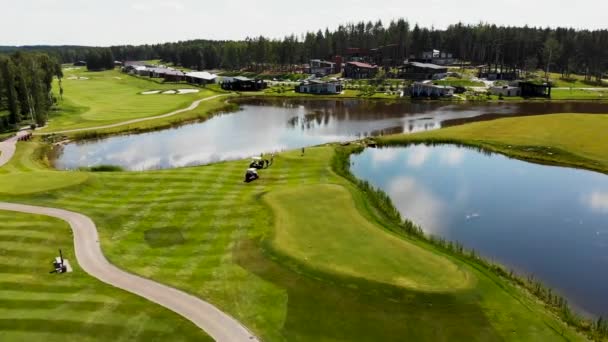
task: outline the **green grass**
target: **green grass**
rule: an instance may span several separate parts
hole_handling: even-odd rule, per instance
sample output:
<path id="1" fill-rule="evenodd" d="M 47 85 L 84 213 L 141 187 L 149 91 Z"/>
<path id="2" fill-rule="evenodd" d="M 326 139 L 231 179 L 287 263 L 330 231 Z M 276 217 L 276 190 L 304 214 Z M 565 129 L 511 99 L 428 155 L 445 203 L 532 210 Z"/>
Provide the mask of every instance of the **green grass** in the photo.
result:
<path id="1" fill-rule="evenodd" d="M 0 303 L 0 340 L 5 342 L 20 341 L 157 341 L 165 340 L 178 341 L 209 341 L 213 340 L 193 324 L 174 313 L 139 297 L 105 284 L 87 275 L 79 266 L 74 257 L 71 231 L 66 222 L 41 216 L 14 213 L 0 210 Z M 53 269 L 51 263 L 58 254 L 59 247 L 75 271 L 61 275 L 48 273 Z"/>
<path id="2" fill-rule="evenodd" d="M 608 100 L 608 89 L 600 91 L 596 90 L 574 89 L 552 89 L 552 99 L 555 100 Z"/>
<path id="3" fill-rule="evenodd" d="M 605 136 L 608 129 L 608 116 L 599 114 L 556 114 L 550 115 L 510 118 L 506 118 L 490 121 L 473 123 L 430 132 L 426 132 L 409 136 L 399 135 L 380 138 L 379 141 L 384 144 L 398 144 L 416 141 L 452 141 L 458 143 L 463 143 L 485 147 L 516 157 L 557 164 L 563 164 L 595 170 L 608 173 L 608 141 Z"/>
<path id="4" fill-rule="evenodd" d="M 478 81 L 473 81 L 469 79 L 454 78 L 450 77 L 443 80 L 433 81 L 433 83 L 439 85 L 443 85 L 457 87 L 483 87 L 485 83 Z"/>
<path id="5" fill-rule="evenodd" d="M 305 158 L 297 152 L 281 153 L 271 168 L 260 172 L 262 179 L 248 185 L 242 182 L 247 163 L 242 160 L 200 167 L 137 173 L 132 172 L 90 173 L 86 182 L 56 190 L 24 195 L 0 195 L 0 199 L 69 209 L 89 216 L 98 224 L 103 251 L 109 259 L 121 268 L 182 289 L 212 302 L 241 321 L 266 341 L 388 341 L 395 340 L 538 341 L 581 340 L 580 336 L 568 329 L 529 295 L 499 278 L 462 260 L 444 254 L 434 246 L 405 237 L 388 236 L 390 227 L 381 224 L 377 214 L 359 189 L 330 170 L 335 147 L 307 148 Z M 280 250 L 272 243 L 281 214 L 300 219 L 309 212 L 293 201 L 301 197 L 306 205 L 311 205 L 310 196 L 317 191 L 322 193 L 319 205 L 328 204 L 334 212 L 326 217 L 338 228 L 322 242 L 317 234 Z M 470 286 L 443 292 L 417 290 L 414 285 L 424 284 L 438 270 L 432 266 L 445 265 L 454 275 L 465 274 L 472 279 Z M 6 168 L 18 173 L 39 172 L 41 165 L 22 161 L 18 157 Z M 367 255 L 369 264 L 352 272 L 335 272 L 338 268 L 353 267 L 359 249 Z M 325 257 L 325 267 L 301 254 L 307 241 L 314 241 L 311 254 Z M 439 274 L 435 289 L 447 287 L 463 283 Z M 263 200 L 266 196 L 282 203 L 277 215 Z M 429 265 L 428 275 L 421 274 L 420 265 L 408 265 L 409 259 Z M 402 269 L 386 260 L 397 257 L 404 264 Z M 409 279 L 408 286 L 395 286 L 404 282 L 388 280 Z M 27 144 L 19 144 L 18 148 L 24 156 Z M 392 245 L 384 247 L 381 241 L 392 241 Z M 433 255 L 430 260 L 420 261 L 426 255 Z M 318 220 L 315 229 L 324 228 Z"/>
<path id="6" fill-rule="evenodd" d="M 278 250 L 325 272 L 336 273 L 423 291 L 451 292 L 472 286 L 472 275 L 463 271 L 447 259 L 411 244 L 376 227 L 358 213 L 352 204 L 353 200 L 351 194 L 343 186 L 323 184 L 298 187 L 272 192 L 265 197 L 275 213 L 275 232 L 273 244 Z M 352 246 L 357 249 L 355 253 L 343 246 Z"/>
<path id="7" fill-rule="evenodd" d="M 554 87 L 575 88 L 585 88 L 604 87 L 608 87 L 608 82 L 603 81 L 601 84 L 594 82 L 585 81 L 584 76 L 580 75 L 571 75 L 569 79 L 563 79 L 561 73 L 549 73 L 550 80 Z M 544 78 L 544 71 L 542 75 Z"/>
<path id="8" fill-rule="evenodd" d="M 148 79 L 131 76 L 114 70 L 99 72 L 88 72 L 80 70 L 66 70 L 62 83 L 64 90 L 63 100 L 59 100 L 60 110 L 52 114 L 47 126 L 40 131 L 47 132 L 97 126 L 111 124 L 134 119 L 159 115 L 167 113 L 177 109 L 185 108 L 195 100 L 218 94 L 214 90 L 202 89 L 197 94 L 167 95 L 160 94 L 142 95 L 141 92 L 152 90 L 165 90 L 194 88 L 186 84 L 165 84 L 153 82 Z M 56 81 L 53 88 L 58 93 L 58 85 Z M 87 79 L 70 79 L 74 77 L 81 77 Z"/>
<path id="9" fill-rule="evenodd" d="M 9 164 L 0 169 L 0 193 L 8 195 L 22 195 L 49 191 L 62 188 L 69 187 L 85 182 L 89 177 L 89 173 L 81 172 L 65 172 L 52 170 L 45 168 L 43 164 L 48 163 L 40 160 L 45 157 L 39 149 L 40 145 L 35 142 L 21 142 L 18 149 Z"/>

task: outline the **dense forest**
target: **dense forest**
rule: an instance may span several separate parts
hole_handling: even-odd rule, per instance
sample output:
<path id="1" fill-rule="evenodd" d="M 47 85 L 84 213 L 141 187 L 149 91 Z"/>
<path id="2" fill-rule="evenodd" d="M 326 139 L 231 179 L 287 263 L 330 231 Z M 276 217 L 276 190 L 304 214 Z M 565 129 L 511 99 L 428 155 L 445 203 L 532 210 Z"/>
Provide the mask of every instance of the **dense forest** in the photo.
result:
<path id="1" fill-rule="evenodd" d="M 55 101 L 51 89 L 54 77 L 61 79 L 62 75 L 61 65 L 53 58 L 43 53 L 16 52 L 11 55 L 0 55 L 0 131 L 18 127 L 25 122 L 34 123 L 40 126 L 44 125 L 48 117 L 48 113 Z"/>
<path id="2" fill-rule="evenodd" d="M 127 46 L 113 46 L 110 51 L 117 60 L 141 60 L 158 59 L 195 69 L 238 69 L 247 68 L 261 70 L 304 63 L 313 58 L 328 59 L 335 55 L 345 55 L 348 48 L 364 48 L 368 49 L 395 44 L 399 60 L 432 49 L 450 52 L 460 59 L 475 64 L 491 64 L 513 69 L 533 70 L 551 65 L 551 69 L 558 71 L 567 76 L 571 73 L 586 74 L 588 79 L 601 77 L 608 68 L 608 30 L 578 30 L 567 28 L 508 27 L 485 24 L 470 25 L 456 24 L 442 30 L 419 27 L 401 19 L 385 25 L 380 21 L 342 25 L 332 31 L 327 29 L 307 33 L 300 36 L 293 35 L 280 39 L 268 39 L 264 37 L 249 38 L 242 41 L 221 41 L 197 40 L 151 45 Z M 50 53 L 63 62 L 85 60 L 90 51 L 97 48 L 73 46 L 39 48 Z M 33 50 L 37 47 L 26 47 Z"/>

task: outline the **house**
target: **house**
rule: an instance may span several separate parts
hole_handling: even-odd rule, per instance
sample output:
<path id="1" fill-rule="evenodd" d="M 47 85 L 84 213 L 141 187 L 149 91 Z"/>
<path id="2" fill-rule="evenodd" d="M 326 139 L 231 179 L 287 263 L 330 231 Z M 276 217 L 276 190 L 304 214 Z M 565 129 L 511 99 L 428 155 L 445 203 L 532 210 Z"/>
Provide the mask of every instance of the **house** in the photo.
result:
<path id="1" fill-rule="evenodd" d="M 227 77 L 222 80 L 221 85 L 222 89 L 226 90 L 243 91 L 259 91 L 264 89 L 267 87 L 267 83 L 260 79 L 250 79 L 246 77 L 236 76 L 238 77 Z"/>
<path id="2" fill-rule="evenodd" d="M 416 82 L 411 86 L 410 93 L 411 97 L 415 98 L 422 97 L 438 98 L 441 97 L 449 97 L 454 96 L 455 88 L 450 86 L 445 86 L 435 85 L 431 83 L 426 83 Z"/>
<path id="3" fill-rule="evenodd" d="M 454 64 L 456 61 L 452 53 L 443 52 L 439 50 L 433 49 L 434 50 L 422 52 L 419 56 L 411 55 L 409 61 L 422 63 L 426 63 L 445 66 Z"/>
<path id="4" fill-rule="evenodd" d="M 354 48 L 350 47 L 352 48 L 347 48 L 345 52 L 346 61 L 355 62 L 360 62 L 371 63 L 373 58 L 372 57 L 371 51 L 369 49 L 361 48 Z"/>
<path id="5" fill-rule="evenodd" d="M 375 77 L 378 71 L 378 67 L 376 66 L 361 62 L 347 62 L 344 69 L 344 77 L 354 79 L 367 79 Z"/>
<path id="6" fill-rule="evenodd" d="M 123 62 L 119 61 L 114 61 L 114 66 L 117 67 L 121 67 L 123 66 Z"/>
<path id="7" fill-rule="evenodd" d="M 335 81 L 309 80 L 301 83 L 295 87 L 295 91 L 299 93 L 318 94 L 340 94 L 343 90 L 343 86 L 341 82 Z"/>
<path id="8" fill-rule="evenodd" d="M 181 82 L 186 81 L 186 74 L 183 72 L 179 70 L 171 69 L 166 69 L 160 74 L 166 83 L 167 82 Z"/>
<path id="9" fill-rule="evenodd" d="M 189 83 L 202 85 L 211 84 L 215 83 L 218 76 L 214 74 L 212 74 L 208 72 L 200 72 L 196 71 L 198 72 L 190 72 L 186 74 L 185 75 L 187 82 Z"/>
<path id="10" fill-rule="evenodd" d="M 73 63 L 73 66 L 86 66 L 87 64 L 87 62 L 85 61 L 77 61 Z"/>
<path id="11" fill-rule="evenodd" d="M 373 56 L 375 64 L 380 65 L 386 67 L 391 67 L 401 65 L 404 59 L 403 56 L 403 50 L 400 45 L 396 44 L 388 44 L 390 45 L 381 46 L 376 49 L 372 49 L 371 52 Z"/>
<path id="12" fill-rule="evenodd" d="M 495 95 L 501 95 L 504 97 L 520 96 L 521 94 L 521 88 L 516 86 L 513 86 L 508 85 L 504 86 L 494 86 L 490 87 L 489 92 Z"/>
<path id="13" fill-rule="evenodd" d="M 539 84 L 531 82 L 519 82 L 519 86 L 521 90 L 521 97 L 540 97 L 551 98 L 551 94 L 552 86 L 548 83 Z"/>
<path id="14" fill-rule="evenodd" d="M 336 68 L 336 63 L 322 60 L 318 59 L 310 60 L 309 73 L 315 75 L 320 76 L 324 76 L 337 73 Z"/>
<path id="15" fill-rule="evenodd" d="M 520 75 L 518 70 L 505 70 L 496 67 L 492 71 L 492 66 L 486 65 L 477 66 L 478 70 L 478 78 L 482 79 L 486 79 L 492 81 L 497 80 L 501 80 L 512 81 L 518 79 Z"/>
<path id="16" fill-rule="evenodd" d="M 441 66 L 433 64 L 417 62 L 409 62 L 398 68 L 399 72 L 398 77 L 409 80 L 426 80 L 439 79 L 447 76 L 448 68 L 444 66 Z"/>

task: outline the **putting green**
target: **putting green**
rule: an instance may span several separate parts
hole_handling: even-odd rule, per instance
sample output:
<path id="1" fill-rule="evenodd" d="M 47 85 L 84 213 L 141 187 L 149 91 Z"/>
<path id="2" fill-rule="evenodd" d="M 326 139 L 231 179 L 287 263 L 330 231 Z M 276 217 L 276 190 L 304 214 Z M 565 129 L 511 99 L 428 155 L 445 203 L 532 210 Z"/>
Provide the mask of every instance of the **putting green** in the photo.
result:
<path id="1" fill-rule="evenodd" d="M 334 272 L 423 291 L 451 291 L 471 287 L 474 283 L 474 277 L 447 259 L 404 240 L 373 225 L 357 211 L 351 194 L 342 186 L 329 184 L 296 187 L 269 193 L 265 198 L 275 212 L 275 229 L 273 246 L 279 250 L 323 271 Z"/>

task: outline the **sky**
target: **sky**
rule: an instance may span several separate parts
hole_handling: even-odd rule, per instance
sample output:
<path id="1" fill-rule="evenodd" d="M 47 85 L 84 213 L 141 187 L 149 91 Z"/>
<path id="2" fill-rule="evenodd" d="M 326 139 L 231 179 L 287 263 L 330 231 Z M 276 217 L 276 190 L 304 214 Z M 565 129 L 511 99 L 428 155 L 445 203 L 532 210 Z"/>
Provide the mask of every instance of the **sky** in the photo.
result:
<path id="1" fill-rule="evenodd" d="M 608 29 L 608 0 L 501 0 L 497 1 L 477 0 L 442 1 L 438 0 L 306 0 L 302 1 L 276 0 L 30 0 L 0 0 L 2 11 L 0 23 L 0 45 L 57 45 L 66 44 L 100 46 L 170 42 L 193 39 L 228 39 L 235 40 L 262 35 L 273 38 L 279 38 L 293 33 L 299 35 L 305 32 L 328 28 L 332 29 L 344 23 L 381 19 L 386 25 L 393 19 L 402 18 L 425 27 L 444 28 L 448 25 L 459 22 L 474 24 L 484 22 L 500 25 L 550 27 L 562 26 L 587 29 Z"/>

